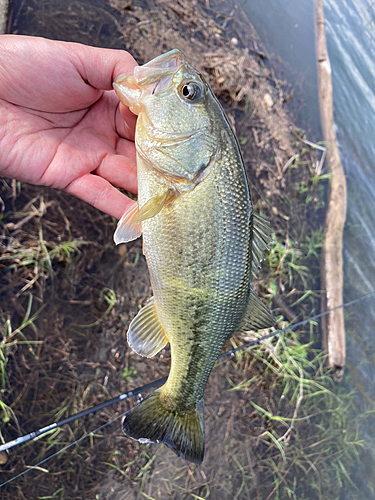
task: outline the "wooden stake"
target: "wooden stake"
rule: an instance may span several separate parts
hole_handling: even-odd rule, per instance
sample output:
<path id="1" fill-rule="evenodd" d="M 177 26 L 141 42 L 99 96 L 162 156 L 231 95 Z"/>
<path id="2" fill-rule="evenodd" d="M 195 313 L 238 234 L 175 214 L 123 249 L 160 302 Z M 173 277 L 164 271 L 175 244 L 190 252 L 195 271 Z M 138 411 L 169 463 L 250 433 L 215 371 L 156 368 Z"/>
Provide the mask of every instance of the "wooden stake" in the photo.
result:
<path id="1" fill-rule="evenodd" d="M 346 180 L 340 157 L 336 136 L 333 113 L 333 106 L 331 68 L 327 48 L 323 5 L 322 0 L 317 1 L 317 50 L 319 94 L 319 102 L 323 136 L 327 150 L 326 164 L 332 176 L 330 186 L 328 208 L 326 216 L 326 232 L 321 262 L 322 311 L 330 310 L 343 304 L 343 259 L 342 255 L 343 241 L 343 232 L 346 216 Z M 326 315 L 322 321 L 323 341 L 325 349 L 328 353 L 328 361 L 329 367 L 334 369 L 334 377 L 336 381 L 340 381 L 343 375 L 346 355 L 346 349 L 344 319 L 343 309 L 340 308 Z"/>

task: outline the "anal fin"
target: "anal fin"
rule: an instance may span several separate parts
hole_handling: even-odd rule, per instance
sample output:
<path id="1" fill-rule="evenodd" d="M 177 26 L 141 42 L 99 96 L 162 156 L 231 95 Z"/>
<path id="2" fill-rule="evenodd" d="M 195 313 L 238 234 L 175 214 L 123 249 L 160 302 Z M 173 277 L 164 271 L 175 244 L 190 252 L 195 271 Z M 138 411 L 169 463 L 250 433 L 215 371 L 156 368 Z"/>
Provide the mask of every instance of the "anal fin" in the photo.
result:
<path id="1" fill-rule="evenodd" d="M 168 340 L 158 319 L 153 298 L 151 298 L 147 304 L 142 308 L 130 324 L 127 336 L 130 347 L 138 354 L 148 358 L 152 357 L 165 347 L 168 342 Z"/>
<path id="2" fill-rule="evenodd" d="M 249 301 L 247 309 L 244 317 L 238 331 L 258 330 L 272 327 L 275 323 L 275 319 L 271 312 L 268 308 L 261 300 L 257 295 L 253 289 L 251 289 Z"/>

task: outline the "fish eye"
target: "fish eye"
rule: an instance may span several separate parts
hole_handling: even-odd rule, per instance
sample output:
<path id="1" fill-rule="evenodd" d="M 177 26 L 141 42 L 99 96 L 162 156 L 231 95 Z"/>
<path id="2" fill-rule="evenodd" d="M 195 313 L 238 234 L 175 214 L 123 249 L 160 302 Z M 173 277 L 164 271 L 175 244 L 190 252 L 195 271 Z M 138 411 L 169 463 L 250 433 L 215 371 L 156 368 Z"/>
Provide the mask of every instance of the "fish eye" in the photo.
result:
<path id="1" fill-rule="evenodd" d="M 201 96 L 202 92 L 201 88 L 197 83 L 193 82 L 188 82 L 190 83 L 186 83 L 181 87 L 180 92 L 180 94 L 185 98 L 192 101 L 196 100 Z"/>

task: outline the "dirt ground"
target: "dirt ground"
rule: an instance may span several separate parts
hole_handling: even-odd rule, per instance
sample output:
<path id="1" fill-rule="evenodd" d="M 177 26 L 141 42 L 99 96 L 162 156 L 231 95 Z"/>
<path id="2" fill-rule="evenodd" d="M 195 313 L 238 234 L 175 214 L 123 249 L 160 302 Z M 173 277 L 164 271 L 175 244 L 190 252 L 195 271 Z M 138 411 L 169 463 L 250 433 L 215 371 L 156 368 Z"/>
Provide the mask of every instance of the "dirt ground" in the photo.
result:
<path id="1" fill-rule="evenodd" d="M 128 324 L 152 293 L 140 240 L 115 248 L 112 237 L 117 222 L 65 193 L 2 179 L 0 189 L 3 208 L 0 230 L 0 270 L 1 385 L 2 401 L 1 437 L 5 442 L 169 374 L 169 349 L 152 360 L 144 360 L 131 351 L 125 340 Z M 202 72 L 223 105 L 239 139 L 248 173 L 255 209 L 270 220 L 277 238 L 297 254 L 306 234 L 309 238 L 322 228 L 324 209 L 323 187 L 313 172 L 319 161 L 318 153 L 306 144 L 304 132 L 295 127 L 285 105 L 293 97 L 291 84 L 278 80 L 271 61 L 249 22 L 233 2 L 143 1 L 111 0 L 108 9 L 96 3 L 67 2 L 65 11 L 55 0 L 28 4 L 29 11 L 13 10 L 12 28 L 16 32 L 128 49 L 141 64 L 172 48 L 180 48 L 196 68 Z M 289 407 L 279 398 L 283 389 L 270 382 L 276 370 L 267 371 L 265 360 L 273 366 L 271 343 L 255 356 L 246 354 L 218 362 L 210 378 L 206 394 L 206 458 L 202 467 L 188 466 L 163 447 L 136 444 L 121 435 L 119 419 L 96 436 L 85 440 L 0 490 L 0 499 L 73 498 L 125 499 L 148 498 L 276 498 L 273 468 L 263 460 L 280 456 L 279 446 L 270 439 L 263 441 L 268 432 L 280 432 L 285 424 L 271 420 L 251 406 L 249 399 L 277 414 L 292 417 L 296 404 Z M 319 249 L 316 256 L 303 251 L 299 266 L 309 265 L 309 274 L 283 273 L 278 262 L 267 262 L 255 287 L 282 320 L 300 319 L 318 312 L 318 293 L 304 300 L 305 289 L 319 290 Z M 10 478 L 129 409 L 137 402 L 131 399 L 80 420 L 31 443 L 11 449 L 0 466 L 2 481 Z M 239 335 L 233 341 L 237 346 L 247 340 Z M 229 390 L 243 382 L 243 390 Z M 228 342 L 224 350 L 234 345 Z"/>

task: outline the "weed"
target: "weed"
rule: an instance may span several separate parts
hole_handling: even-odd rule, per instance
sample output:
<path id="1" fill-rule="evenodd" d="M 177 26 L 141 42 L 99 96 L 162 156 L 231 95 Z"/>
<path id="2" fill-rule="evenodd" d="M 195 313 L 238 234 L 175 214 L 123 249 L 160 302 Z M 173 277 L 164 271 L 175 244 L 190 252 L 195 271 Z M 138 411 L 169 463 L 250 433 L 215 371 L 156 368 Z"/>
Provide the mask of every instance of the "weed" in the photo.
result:
<path id="1" fill-rule="evenodd" d="M 324 358 L 321 352 L 314 349 L 310 343 L 304 344 L 296 333 L 280 337 L 273 352 L 273 359 L 269 357 L 269 350 L 262 345 L 254 349 L 254 353 L 264 366 L 257 377 L 252 379 L 253 384 L 270 374 L 274 391 L 281 392 L 281 401 L 288 401 L 288 405 L 275 407 L 276 413 L 251 401 L 261 418 L 266 418 L 271 427 L 263 431 L 258 438 L 270 449 L 265 455 L 270 457 L 260 459 L 260 465 L 266 467 L 273 474 L 275 487 L 268 498 L 289 498 L 292 491 L 295 498 L 312 498 L 315 490 L 332 493 L 331 499 L 338 495 L 341 488 L 347 486 L 355 487 L 348 472 L 355 464 L 360 462 L 360 455 L 365 445 L 359 434 L 360 420 L 354 420 L 353 394 L 347 394 L 344 389 L 337 392 L 329 375 L 323 370 Z M 375 411 L 375 405 L 369 412 Z M 238 386 L 238 390 L 245 389 Z"/>
<path id="2" fill-rule="evenodd" d="M 126 367 L 124 368 L 122 373 L 121 375 L 123 380 L 126 381 L 130 382 L 132 381 L 132 377 L 136 375 L 137 373 L 137 371 L 135 367 L 132 366 L 128 368 Z"/>
<path id="3" fill-rule="evenodd" d="M 77 326 L 81 328 L 90 328 L 94 327 L 98 325 L 107 317 L 114 307 L 116 303 L 116 295 L 114 291 L 109 288 L 105 287 L 101 289 L 99 296 L 99 303 L 106 303 L 107 305 L 106 309 L 103 315 L 99 319 L 92 323 L 88 324 L 79 324 L 73 323 L 72 327 L 73 326 Z"/>
<path id="4" fill-rule="evenodd" d="M 9 244 L 0 257 L 0 263 L 5 263 L 5 268 L 8 272 L 19 273 L 24 271 L 27 278 L 26 283 L 18 292 L 20 294 L 30 289 L 41 279 L 53 278 L 55 273 L 53 265 L 62 265 L 68 269 L 72 266 L 74 257 L 81 255 L 81 246 L 91 244 L 90 242 L 81 240 L 72 240 L 57 242 L 44 240 L 42 227 L 39 223 L 39 238 L 28 241 L 26 245 L 22 245 L 16 240 L 10 240 Z"/>
<path id="5" fill-rule="evenodd" d="M 63 500 L 65 497 L 64 490 L 66 490 L 62 487 L 63 488 L 59 488 L 56 492 L 51 495 L 47 496 L 40 496 L 39 495 L 38 500 L 51 500 L 49 499 Z"/>
<path id="6" fill-rule="evenodd" d="M 281 289 L 286 286 L 291 287 L 296 284 L 296 280 L 299 279 L 302 283 L 304 290 L 307 286 L 308 267 L 302 263 L 305 257 L 301 250 L 295 243 L 291 243 L 288 234 L 283 242 L 277 239 L 272 243 L 270 245 L 270 250 L 268 258 L 268 265 L 271 272 L 270 279 L 274 279 Z"/>

